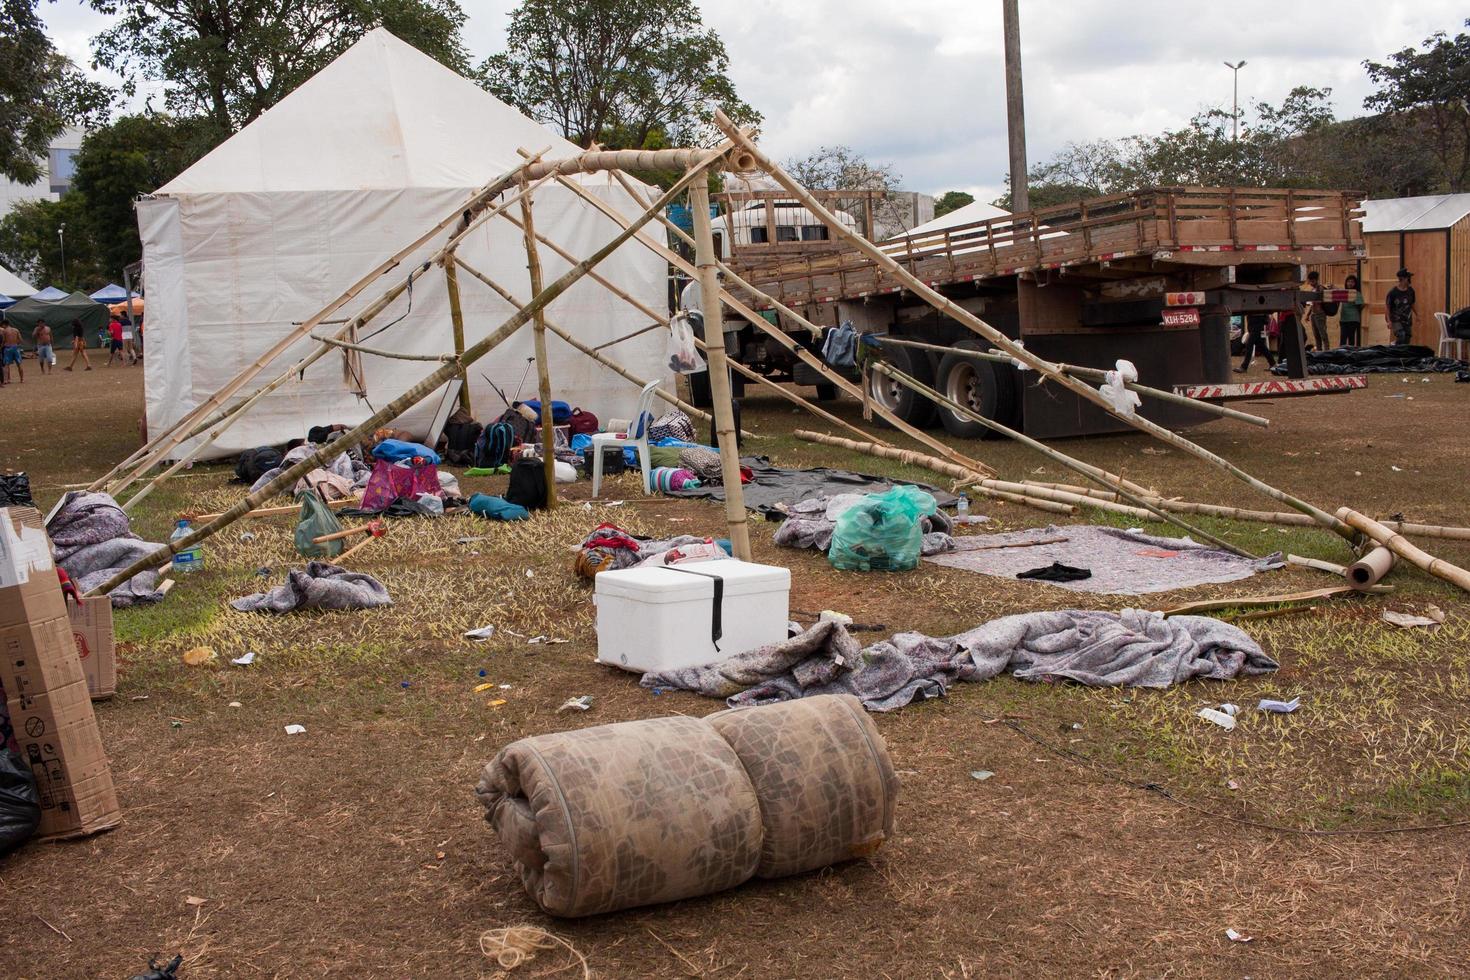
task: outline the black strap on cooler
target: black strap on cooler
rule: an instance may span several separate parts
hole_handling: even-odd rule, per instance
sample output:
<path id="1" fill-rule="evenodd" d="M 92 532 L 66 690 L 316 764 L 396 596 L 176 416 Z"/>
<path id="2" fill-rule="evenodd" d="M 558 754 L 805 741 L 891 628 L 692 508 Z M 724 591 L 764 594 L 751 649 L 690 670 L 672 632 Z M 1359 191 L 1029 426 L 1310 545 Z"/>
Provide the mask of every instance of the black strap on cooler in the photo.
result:
<path id="1" fill-rule="evenodd" d="M 711 640 L 717 653 L 719 651 L 719 642 L 722 637 L 722 619 L 723 579 L 720 575 L 702 573 L 689 568 L 670 565 L 664 565 L 667 570 L 690 574 L 709 579 L 713 582 L 713 594 L 711 620 Z"/>

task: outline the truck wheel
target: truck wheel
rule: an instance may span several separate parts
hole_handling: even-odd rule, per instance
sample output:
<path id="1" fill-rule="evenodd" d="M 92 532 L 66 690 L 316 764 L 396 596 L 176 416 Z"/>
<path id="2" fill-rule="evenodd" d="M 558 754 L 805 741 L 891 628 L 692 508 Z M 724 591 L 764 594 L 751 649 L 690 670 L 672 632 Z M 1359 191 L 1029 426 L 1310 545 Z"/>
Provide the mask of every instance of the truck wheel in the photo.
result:
<path id="1" fill-rule="evenodd" d="M 935 404 L 924 396 L 892 379 L 870 372 L 867 382 L 869 397 L 911 425 L 921 428 L 932 426 L 935 416 Z M 885 358 L 894 368 L 907 374 L 924 385 L 933 386 L 933 372 L 928 358 L 918 351 L 895 346 L 885 349 Z M 892 427 L 888 422 L 875 414 L 875 421 L 886 427 Z"/>
<path id="2" fill-rule="evenodd" d="M 838 397 L 838 389 L 836 385 L 829 383 L 820 383 L 815 385 L 817 402 L 828 402 L 835 401 Z"/>
<path id="3" fill-rule="evenodd" d="M 940 392 L 977 415 L 1013 427 L 1016 416 L 1017 395 L 1013 373 L 1007 366 L 950 352 L 941 359 L 938 371 Z M 1000 434 L 943 406 L 939 406 L 937 411 L 941 423 L 947 432 L 961 438 L 999 438 Z M 977 342 L 961 341 L 955 347 L 971 350 L 981 349 Z"/>

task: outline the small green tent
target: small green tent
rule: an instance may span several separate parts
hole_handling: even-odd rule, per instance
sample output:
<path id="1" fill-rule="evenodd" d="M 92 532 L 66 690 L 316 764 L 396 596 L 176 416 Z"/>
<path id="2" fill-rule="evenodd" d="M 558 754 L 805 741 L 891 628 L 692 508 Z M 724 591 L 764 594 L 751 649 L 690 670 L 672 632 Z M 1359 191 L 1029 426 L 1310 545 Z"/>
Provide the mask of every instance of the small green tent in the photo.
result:
<path id="1" fill-rule="evenodd" d="M 98 331 L 106 327 L 109 320 L 108 308 L 80 292 L 74 292 L 58 300 L 43 300 L 32 297 L 21 300 L 3 311 L 4 317 L 19 329 L 27 346 L 33 346 L 33 331 L 39 321 L 44 320 L 52 328 L 54 344 L 68 345 L 71 338 L 71 324 L 73 320 L 80 320 L 89 337 L 96 337 Z"/>

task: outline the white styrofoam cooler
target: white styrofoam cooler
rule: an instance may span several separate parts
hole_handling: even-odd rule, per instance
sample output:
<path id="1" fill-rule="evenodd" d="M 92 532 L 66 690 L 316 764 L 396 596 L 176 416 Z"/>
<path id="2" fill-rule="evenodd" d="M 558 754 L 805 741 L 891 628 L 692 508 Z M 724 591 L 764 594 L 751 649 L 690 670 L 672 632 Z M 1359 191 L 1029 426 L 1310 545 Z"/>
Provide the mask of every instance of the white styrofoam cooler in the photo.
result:
<path id="1" fill-rule="evenodd" d="M 790 570 L 731 559 L 678 565 L 605 571 L 596 575 L 594 602 L 597 607 L 598 661 L 640 673 L 708 664 L 786 638 L 789 615 Z M 716 610 L 716 577 L 719 581 L 721 597 Z M 712 635 L 717 627 L 720 637 L 717 647 Z"/>

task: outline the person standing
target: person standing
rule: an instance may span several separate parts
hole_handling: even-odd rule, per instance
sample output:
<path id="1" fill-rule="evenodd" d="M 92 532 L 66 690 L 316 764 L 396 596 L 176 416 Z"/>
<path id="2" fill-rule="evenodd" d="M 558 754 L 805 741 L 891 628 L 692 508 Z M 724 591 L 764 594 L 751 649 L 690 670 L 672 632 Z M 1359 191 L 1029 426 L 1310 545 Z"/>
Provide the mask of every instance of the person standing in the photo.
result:
<path id="1" fill-rule="evenodd" d="M 51 374 L 54 360 L 52 329 L 43 319 L 38 321 L 33 331 L 33 340 L 35 344 L 41 375 Z"/>
<path id="2" fill-rule="evenodd" d="M 1339 347 L 1360 347 L 1362 342 L 1362 312 L 1365 305 L 1357 276 L 1351 274 L 1345 277 L 1344 288 L 1348 293 L 1348 298 L 1341 302 L 1339 308 Z"/>
<path id="3" fill-rule="evenodd" d="M 1245 373 L 1249 368 L 1254 356 L 1258 352 L 1267 359 L 1269 367 L 1275 368 L 1276 358 L 1266 341 L 1266 333 L 1268 317 L 1265 313 L 1253 313 L 1246 316 L 1246 337 L 1244 345 L 1244 358 L 1242 364 L 1235 369 L 1235 373 Z"/>
<path id="4" fill-rule="evenodd" d="M 15 367 L 19 382 L 24 383 L 20 332 L 8 319 L 0 328 L 0 375 L 8 384 L 11 365 Z"/>
<path id="5" fill-rule="evenodd" d="M 124 359 L 123 329 L 121 323 L 117 317 L 113 315 L 108 325 L 109 347 L 109 360 L 105 366 L 111 366 L 115 357 L 121 363 Z"/>
<path id="6" fill-rule="evenodd" d="M 135 328 L 131 317 L 124 312 L 119 317 L 123 327 L 122 335 L 124 346 L 124 353 L 129 365 L 136 365 L 139 359 L 135 342 Z"/>
<path id="7" fill-rule="evenodd" d="M 1313 347 L 1317 350 L 1325 350 L 1331 346 L 1326 324 L 1327 316 L 1324 305 L 1324 292 L 1318 271 L 1308 272 L 1306 290 L 1312 297 L 1308 305 L 1304 305 L 1302 316 L 1310 321 L 1313 337 Z"/>
<path id="8" fill-rule="evenodd" d="M 1409 344 L 1412 339 L 1412 328 L 1415 311 L 1415 292 L 1411 284 L 1412 275 L 1405 267 L 1398 270 L 1396 286 L 1388 292 L 1385 303 L 1385 310 L 1392 340 L 1398 344 Z"/>
<path id="9" fill-rule="evenodd" d="M 86 371 L 92 370 L 87 353 L 85 335 L 85 329 L 79 319 L 74 319 L 71 324 L 73 337 L 72 342 L 73 356 L 70 363 L 64 370 L 68 372 L 72 371 L 79 358 L 84 362 Z"/>

